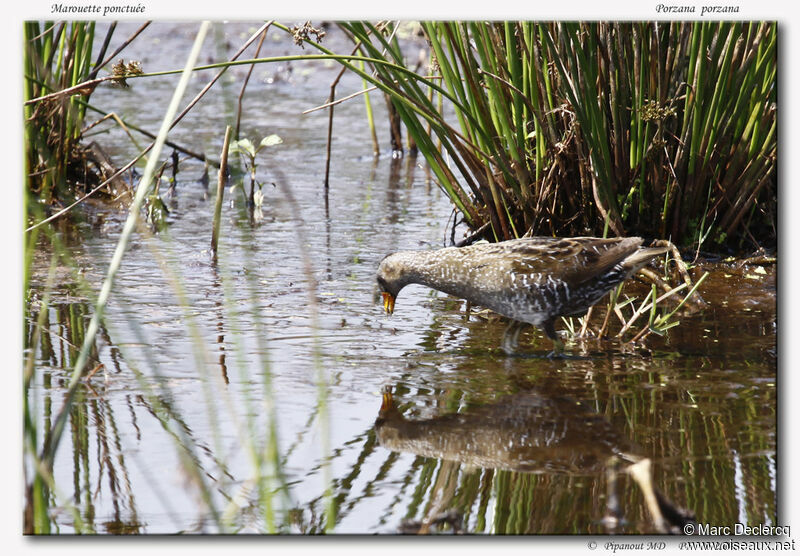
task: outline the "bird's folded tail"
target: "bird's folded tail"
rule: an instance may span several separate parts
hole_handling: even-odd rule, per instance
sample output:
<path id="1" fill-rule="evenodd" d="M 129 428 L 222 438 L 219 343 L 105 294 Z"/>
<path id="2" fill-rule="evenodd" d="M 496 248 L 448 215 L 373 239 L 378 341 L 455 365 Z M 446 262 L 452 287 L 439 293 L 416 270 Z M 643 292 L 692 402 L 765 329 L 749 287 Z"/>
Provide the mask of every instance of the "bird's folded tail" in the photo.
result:
<path id="1" fill-rule="evenodd" d="M 625 258 L 622 264 L 627 269 L 629 274 L 631 274 L 643 267 L 652 259 L 668 252 L 670 248 L 664 247 L 656 247 L 652 248 L 641 248 Z"/>

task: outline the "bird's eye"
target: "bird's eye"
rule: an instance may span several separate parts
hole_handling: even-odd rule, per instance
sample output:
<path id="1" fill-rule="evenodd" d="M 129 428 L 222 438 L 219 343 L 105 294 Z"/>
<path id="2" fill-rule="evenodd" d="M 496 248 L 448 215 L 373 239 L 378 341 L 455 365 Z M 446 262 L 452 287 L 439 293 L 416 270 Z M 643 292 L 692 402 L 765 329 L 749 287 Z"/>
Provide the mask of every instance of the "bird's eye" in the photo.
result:
<path id="1" fill-rule="evenodd" d="M 377 280 L 379 286 L 382 291 L 388 291 L 387 285 L 385 280 L 381 277 L 378 277 Z"/>

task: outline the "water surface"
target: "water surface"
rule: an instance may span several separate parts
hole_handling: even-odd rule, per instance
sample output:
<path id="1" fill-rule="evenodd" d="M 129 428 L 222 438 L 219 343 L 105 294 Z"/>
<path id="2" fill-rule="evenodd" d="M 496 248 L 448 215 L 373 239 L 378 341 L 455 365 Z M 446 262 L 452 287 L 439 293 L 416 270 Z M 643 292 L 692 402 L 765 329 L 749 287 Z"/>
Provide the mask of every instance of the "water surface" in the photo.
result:
<path id="1" fill-rule="evenodd" d="M 393 316 L 383 315 L 374 275 L 381 257 L 396 250 L 437 248 L 446 244 L 452 208 L 419 159 L 392 160 L 388 152 L 374 161 L 361 100 L 336 107 L 330 191 L 323 190 L 327 112 L 300 113 L 325 102 L 338 67 L 299 64 L 256 67 L 245 98 L 242 134 L 255 140 L 275 132 L 285 141 L 259 157 L 259 180 L 265 183 L 262 215 L 253 219 L 239 196 L 226 194 L 218 263 L 209 254 L 214 194 L 202 181 L 204 165 L 188 158 L 182 162 L 165 232 L 139 231 L 124 259 L 89 368 L 101 367 L 79 390 L 55 464 L 55 531 L 65 534 L 77 530 L 71 508 L 78 508 L 84 533 L 173 533 L 177 532 L 394 533 L 452 511 L 467 533 L 581 534 L 609 532 L 607 456 L 625 452 L 652 460 L 654 485 L 679 507 L 692 510 L 703 524 L 777 524 L 776 413 L 776 322 L 774 269 L 718 264 L 700 290 L 709 308 L 680 318 L 681 325 L 634 347 L 611 341 L 567 342 L 568 359 L 546 358 L 551 343 L 536 330 L 521 336 L 522 355 L 508 358 L 498 349 L 506 323 L 473 312 L 467 320 L 462 302 L 415 285 L 403 290 Z M 37 246 L 31 286 L 36 299 L 43 298 L 55 240 L 69 256 L 60 258 L 42 334 L 33 346 L 37 304 L 26 327 L 27 346 L 35 351 L 36 371 L 31 397 L 43 430 L 60 410 L 74 359 L 125 216 L 116 210 L 93 207 L 54 224 Z M 226 124 L 235 121 L 237 97 L 246 68 L 234 68 L 171 135 L 169 139 L 217 158 Z M 155 131 L 176 79 L 161 78 L 136 83 L 129 89 L 97 89 L 91 102 Z M 181 67 L 196 26 L 157 22 L 125 54 L 142 60 L 146 72 Z M 623 518 L 615 532 L 648 533 L 654 530 L 640 488 L 624 473 L 615 481 Z M 258 24 L 217 24 L 205 57 L 230 56 Z M 121 131 L 114 129 L 95 138 L 121 164 L 137 152 Z M 285 37 L 269 34 L 264 52 L 275 55 L 298 51 Z M 416 442 L 391 442 L 388 425 L 416 435 Z M 360 89 L 360 80 L 345 76 L 338 96 Z M 382 393 L 392 391 L 392 421 L 382 414 Z M 119 41 L 138 25 L 124 23 L 115 40 Z M 192 82 L 196 92 L 211 75 L 205 71 Z M 374 97 L 379 122 L 385 122 L 380 98 Z M 544 408 L 528 420 L 521 408 Z M 382 140 L 388 150 L 388 130 L 381 126 Z M 506 441 L 515 449 L 501 450 L 497 441 Z M 346 44 L 332 32 L 326 40 Z M 431 530 L 450 531 L 447 522 Z"/>

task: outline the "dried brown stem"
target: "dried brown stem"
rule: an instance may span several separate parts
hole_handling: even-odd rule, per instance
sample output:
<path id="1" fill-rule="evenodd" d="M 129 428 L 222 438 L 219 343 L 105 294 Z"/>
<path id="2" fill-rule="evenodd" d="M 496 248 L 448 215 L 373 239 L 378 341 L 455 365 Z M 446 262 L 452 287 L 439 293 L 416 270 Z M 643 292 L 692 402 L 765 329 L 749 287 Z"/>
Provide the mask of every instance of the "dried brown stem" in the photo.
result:
<path id="1" fill-rule="evenodd" d="M 225 134 L 223 146 L 221 154 L 220 167 L 218 176 L 217 195 L 215 203 L 215 207 L 212 232 L 211 246 L 214 258 L 216 261 L 219 234 L 220 218 L 226 178 L 228 155 L 229 147 L 232 131 L 231 126 L 227 126 Z"/>
<path id="2" fill-rule="evenodd" d="M 236 126 L 234 135 L 238 141 L 239 138 L 240 126 L 244 94 L 255 66 L 255 64 L 251 64 L 243 83 L 238 98 L 238 104 Z M 255 54 L 254 58 L 258 58 L 269 27 L 273 23 L 270 21 L 263 28 Z"/>

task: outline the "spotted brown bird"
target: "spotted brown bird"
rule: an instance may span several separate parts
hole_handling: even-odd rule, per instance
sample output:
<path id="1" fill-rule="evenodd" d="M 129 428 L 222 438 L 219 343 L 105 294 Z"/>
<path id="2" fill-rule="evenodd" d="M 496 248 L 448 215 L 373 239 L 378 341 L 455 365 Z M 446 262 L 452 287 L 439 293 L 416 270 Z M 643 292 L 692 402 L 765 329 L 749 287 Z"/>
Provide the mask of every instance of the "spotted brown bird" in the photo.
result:
<path id="1" fill-rule="evenodd" d="M 642 238 L 600 238 L 586 237 L 568 238 L 530 237 L 495 243 L 481 243 L 459 248 L 453 247 L 429 251 L 401 251 L 386 256 L 380 263 L 377 278 L 386 312 L 392 315 L 398 293 L 408 284 L 421 284 L 490 309 L 512 320 L 502 342 L 505 352 L 513 352 L 521 329 L 528 324 L 540 327 L 555 344 L 556 354 L 564 348 L 554 328 L 555 319 L 564 316 L 581 316 L 613 288 L 628 278 L 654 258 L 666 252 L 668 248 L 642 248 Z"/>

